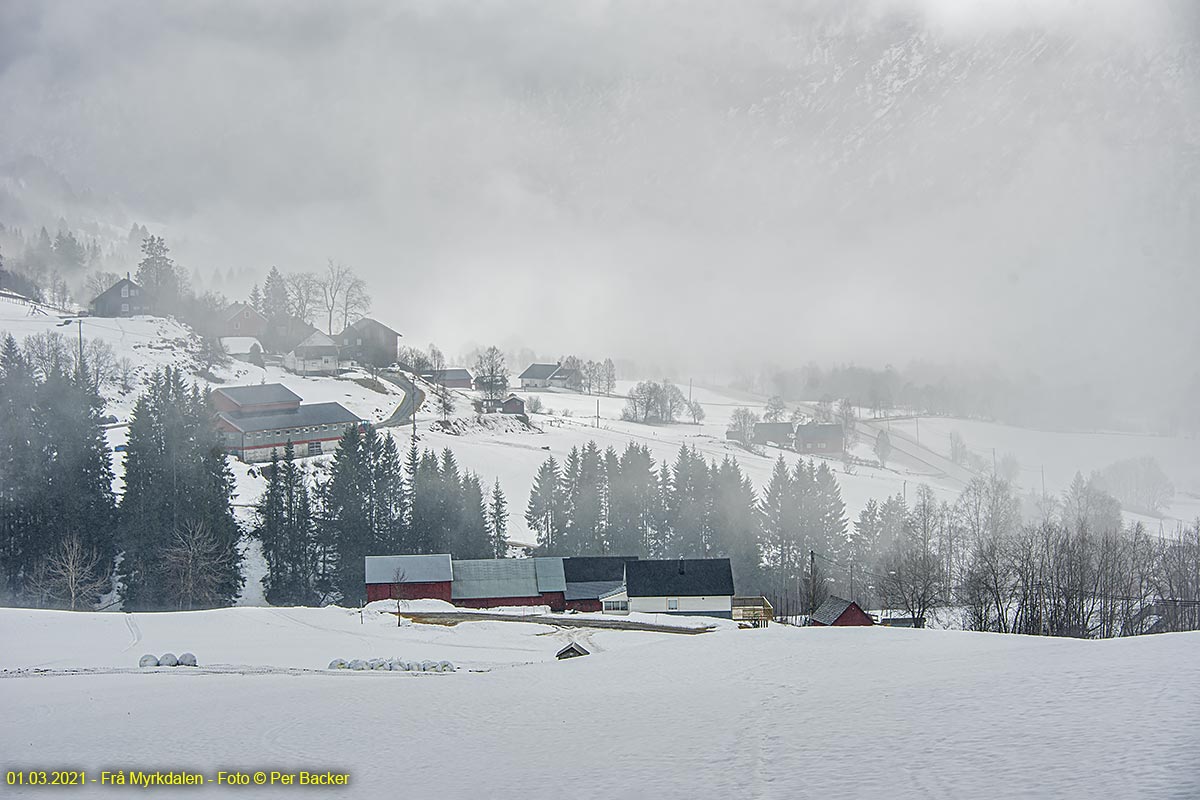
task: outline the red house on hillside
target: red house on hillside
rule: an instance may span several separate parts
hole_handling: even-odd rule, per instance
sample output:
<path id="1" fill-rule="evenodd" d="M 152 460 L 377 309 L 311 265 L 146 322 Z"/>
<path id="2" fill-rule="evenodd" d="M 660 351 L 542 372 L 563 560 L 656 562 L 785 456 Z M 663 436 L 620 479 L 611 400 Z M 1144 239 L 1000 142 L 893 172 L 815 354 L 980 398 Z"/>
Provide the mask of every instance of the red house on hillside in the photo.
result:
<path id="1" fill-rule="evenodd" d="M 874 624 L 873 619 L 860 608 L 855 602 L 831 595 L 825 601 L 810 617 L 810 624 L 816 626 L 870 626 Z"/>

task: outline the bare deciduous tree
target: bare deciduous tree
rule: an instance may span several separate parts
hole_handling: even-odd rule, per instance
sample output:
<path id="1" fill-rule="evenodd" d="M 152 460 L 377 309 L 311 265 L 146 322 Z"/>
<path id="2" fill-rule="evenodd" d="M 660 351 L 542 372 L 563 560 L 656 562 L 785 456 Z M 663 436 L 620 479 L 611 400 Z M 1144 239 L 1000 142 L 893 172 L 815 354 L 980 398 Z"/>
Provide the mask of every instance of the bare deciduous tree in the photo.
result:
<path id="1" fill-rule="evenodd" d="M 102 561 L 94 549 L 85 549 L 78 536 L 71 536 L 61 542 L 36 570 L 30 582 L 35 594 L 41 595 L 56 604 L 76 611 L 81 606 L 92 607 L 96 598 L 111 587 L 111 576 L 102 573 Z"/>
<path id="2" fill-rule="evenodd" d="M 203 522 L 188 521 L 174 532 L 171 545 L 163 551 L 163 565 L 177 593 L 177 602 L 180 609 L 210 606 L 220 601 L 220 585 L 227 575 L 229 566 L 234 561 L 234 554 L 222 546 Z"/>
<path id="3" fill-rule="evenodd" d="M 343 330 L 352 323 L 363 317 L 370 308 L 371 300 L 368 294 L 365 281 L 356 276 L 351 275 L 342 294 L 340 307 L 341 325 Z"/>
<path id="4" fill-rule="evenodd" d="M 353 278 L 353 274 L 349 267 L 329 259 L 325 273 L 318 278 L 321 308 L 327 316 L 327 333 L 332 336 L 335 314 L 340 310 L 343 296 L 349 283 Z"/>
<path id="5" fill-rule="evenodd" d="M 293 316 L 305 322 L 311 323 L 312 319 L 322 298 L 321 282 L 316 275 L 310 272 L 300 272 L 287 274 L 284 279 L 287 295 L 288 312 Z"/>

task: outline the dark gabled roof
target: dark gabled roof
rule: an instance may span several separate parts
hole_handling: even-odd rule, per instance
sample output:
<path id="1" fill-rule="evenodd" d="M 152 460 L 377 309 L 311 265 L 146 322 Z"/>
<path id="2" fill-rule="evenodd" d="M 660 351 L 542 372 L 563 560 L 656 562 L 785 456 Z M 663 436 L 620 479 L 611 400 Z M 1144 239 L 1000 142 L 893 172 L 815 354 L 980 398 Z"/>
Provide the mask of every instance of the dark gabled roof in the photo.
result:
<path id="1" fill-rule="evenodd" d="M 129 286 L 141 290 L 141 286 L 128 278 L 121 278 L 107 289 L 96 296 L 90 303 L 94 304 L 103 298 L 107 298 L 110 294 L 114 294 L 123 286 Z"/>
<path id="2" fill-rule="evenodd" d="M 629 597 L 693 596 L 731 596 L 735 593 L 730 562 L 728 558 L 708 559 L 641 560 L 626 562 L 625 567 L 625 581 Z"/>
<path id="3" fill-rule="evenodd" d="M 469 370 L 462 368 L 449 368 L 439 371 L 429 371 L 422 373 L 422 377 L 433 380 L 439 379 L 448 381 L 451 380 L 463 380 L 472 381 L 473 377 Z"/>
<path id="4" fill-rule="evenodd" d="M 755 437 L 772 436 L 790 437 L 793 433 L 793 425 L 789 422 L 759 422 L 754 424 L 754 433 Z"/>
<path id="5" fill-rule="evenodd" d="M 835 596 L 830 595 L 822 604 L 811 616 L 811 621 L 826 625 L 832 625 L 853 603 L 849 600 Z"/>
<path id="6" fill-rule="evenodd" d="M 560 367 L 550 376 L 551 378 L 560 379 L 568 381 L 578 378 L 581 372 L 577 369 L 565 368 Z"/>
<path id="7" fill-rule="evenodd" d="M 548 379 L 559 370 L 560 364 L 535 364 L 530 365 L 517 379 L 523 379 L 544 380 Z"/>
<path id="8" fill-rule="evenodd" d="M 623 579 L 615 581 L 591 581 L 571 582 L 567 583 L 564 595 L 565 601 L 596 600 L 624 586 Z"/>
<path id="9" fill-rule="evenodd" d="M 376 327 L 400 338 L 401 334 L 373 318 L 363 317 L 348 325 L 341 335 L 345 336 L 347 331 L 351 329 L 360 330 L 366 327 Z"/>
<path id="10" fill-rule="evenodd" d="M 796 427 L 795 432 L 797 440 L 804 441 L 835 441 L 842 438 L 843 434 L 842 425 L 835 423 L 808 423 Z"/>
<path id="11" fill-rule="evenodd" d="M 282 403 L 299 403 L 301 398 L 282 384 L 276 383 L 266 384 L 224 387 L 213 390 L 241 406 Z"/>
<path id="12" fill-rule="evenodd" d="M 228 321 L 242 312 L 247 310 L 251 311 L 257 316 L 265 320 L 266 318 L 264 315 L 248 303 L 240 302 L 234 302 L 224 310 L 223 315 L 224 320 Z"/>
<path id="13" fill-rule="evenodd" d="M 332 424 L 354 424 L 363 420 L 336 402 L 321 403 L 301 405 L 298 410 L 249 415 L 222 413 L 218 416 L 243 433 L 278 430 Z"/>
<path id="14" fill-rule="evenodd" d="M 591 582 L 600 581 L 607 582 L 624 580 L 624 569 L 626 561 L 637 560 L 637 556 L 584 556 L 563 558 L 564 575 L 567 583 Z"/>

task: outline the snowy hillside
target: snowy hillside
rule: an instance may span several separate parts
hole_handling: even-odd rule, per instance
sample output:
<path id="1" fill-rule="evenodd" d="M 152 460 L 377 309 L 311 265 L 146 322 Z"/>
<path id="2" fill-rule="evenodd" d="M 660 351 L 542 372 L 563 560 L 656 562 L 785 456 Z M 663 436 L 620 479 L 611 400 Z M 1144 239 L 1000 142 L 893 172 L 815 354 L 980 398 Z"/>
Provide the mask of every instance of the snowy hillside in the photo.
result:
<path id="1" fill-rule="evenodd" d="M 510 537 L 528 542 L 530 535 L 521 516 L 537 467 L 551 454 L 561 461 L 571 449 L 594 439 L 602 449 L 611 446 L 621 451 L 630 440 L 649 446 L 658 461 L 673 461 L 681 446 L 694 447 L 708 459 L 736 458 L 758 489 L 766 485 L 774 462 L 780 455 L 793 462 L 799 454 L 767 446 L 752 452 L 724 438 L 734 408 L 745 405 L 762 415 L 766 399 L 726 390 L 694 387 L 691 395 L 705 408 L 706 417 L 700 425 L 683 422 L 669 426 L 644 425 L 620 420 L 631 381 L 619 381 L 615 397 L 598 397 L 557 390 L 517 391 L 518 396 L 539 398 L 548 413 L 530 416 L 541 433 L 477 428 L 454 436 L 429 429 L 430 410 L 419 415 L 419 445 L 425 447 L 453 449 L 461 465 L 480 473 L 488 482 L 498 477 L 515 511 L 510 521 Z M 1061 434 L 965 420 L 922 417 L 920 446 L 902 441 L 916 425 L 910 420 L 891 423 L 897 450 L 885 468 L 857 464 L 847 473 L 840 458 L 826 458 L 838 480 L 849 518 L 854 519 L 869 500 L 914 490 L 921 483 L 929 484 L 939 497 L 953 502 L 972 475 L 948 462 L 948 431 L 958 430 L 979 453 L 996 446 L 999 456 L 1013 452 L 1022 468 L 1018 482 L 1024 491 L 1040 489 L 1040 464 L 1046 463 L 1046 490 L 1055 495 L 1066 489 L 1077 471 L 1087 474 L 1125 457 L 1156 455 L 1180 488 L 1163 524 L 1173 530 L 1177 521 L 1191 522 L 1200 512 L 1200 448 L 1193 439 L 1102 433 Z M 863 419 L 854 455 L 860 460 L 874 462 L 871 445 L 877 432 L 888 425 Z M 404 427 L 390 430 L 402 447 L 408 447 L 411 429 Z M 468 393 L 460 391 L 456 414 L 469 413 Z M 1157 531 L 1160 520 L 1129 514 Z M 900 447 L 917 455 L 908 457 Z"/>
<path id="2" fill-rule="evenodd" d="M 456 407 L 450 423 L 442 423 L 429 401 L 418 415 L 418 445 L 423 448 L 452 448 L 461 466 L 480 474 L 486 486 L 498 478 L 510 501 L 510 538 L 519 543 L 534 541 L 522 516 L 536 470 L 549 454 L 563 460 L 571 448 L 593 439 L 603 448 L 623 449 L 630 440 L 649 446 L 657 461 L 673 461 L 681 446 L 695 447 L 707 459 L 737 458 L 757 488 L 765 486 L 775 460 L 782 454 L 791 462 L 799 455 L 767 446 L 752 452 L 724 438 L 733 409 L 744 405 L 762 414 L 765 399 L 730 391 L 694 386 L 692 394 L 707 414 L 700 426 L 684 422 L 668 426 L 644 425 L 620 420 L 631 381 L 619 381 L 614 397 L 599 397 L 557 390 L 517 391 L 522 398 L 538 397 L 548 413 L 531 415 L 532 428 L 498 416 L 481 422 L 470 408 L 475 392 L 455 391 Z M 1047 491 L 1056 495 L 1068 486 L 1076 471 L 1087 474 L 1125 457 L 1156 456 L 1179 490 L 1161 525 L 1167 531 L 1200 515 L 1200 450 L 1191 439 L 1104 433 L 1055 433 L 966 420 L 922 418 L 918 446 L 914 420 L 898 420 L 887 424 L 863 420 L 854 454 L 861 462 L 874 462 L 870 447 L 877 430 L 890 429 L 897 449 L 886 468 L 857 464 L 847 474 L 839 457 L 827 459 L 837 476 L 850 520 L 872 499 L 911 491 L 927 482 L 939 497 L 952 501 L 972 476 L 948 462 L 950 432 L 957 431 L 977 454 L 1014 454 L 1020 466 L 1018 482 L 1025 491 L 1040 489 L 1043 464 Z M 282 382 L 308 402 L 338 401 L 362 417 L 376 423 L 387 420 L 404 398 L 402 389 L 384 380 L 377 391 L 364 373 L 351 373 L 337 378 L 296 376 L 277 367 L 261 368 L 235 361 L 215 373 L 221 384 L 199 377 L 198 341 L 189 329 L 172 320 L 139 316 L 131 319 L 84 318 L 83 339 L 100 338 L 112 345 L 117 359 L 129 358 L 135 366 L 134 390 L 126 392 L 113 384 L 106 387 L 107 413 L 118 417 L 119 424 L 108 431 L 112 446 L 124 444 L 126 423 L 142 381 L 156 368 L 169 365 L 181 368 L 206 385 Z M 48 331 L 76 337 L 79 328 L 55 316 L 31 316 L 23 305 L 0 303 L 0 329 L 19 338 Z M 232 460 L 237 483 L 238 514 L 247 522 L 264 485 L 257 469 Z M 243 602 L 261 602 L 252 547 L 250 577 Z M 405 451 L 412 440 L 410 425 L 386 428 Z M 123 455 L 114 451 L 113 461 L 120 490 Z M 1157 531 L 1161 520 L 1129 514 Z"/>
<path id="3" fill-rule="evenodd" d="M 1200 635 L 1190 633 L 1101 641 L 877 628 L 773 628 L 697 635 L 596 632 L 586 641 L 594 654 L 558 663 L 551 656 L 573 633 L 516 621 L 397 627 L 384 615 L 360 623 L 356 611 L 329 608 L 128 615 L 0 610 L 0 640 L 22 643 L 0 654 L 0 699 L 7 717 L 0 758 L 9 767 L 87 770 L 190 769 L 215 779 L 217 770 L 349 772 L 349 788 L 335 796 L 559 798 L 566 782 L 573 797 L 761 798 L 1192 798 L 1200 791 L 1193 727 L 1199 712 Z M 450 675 L 321 670 L 332 658 L 369 655 L 446 658 L 468 667 Z M 201 668 L 137 669 L 139 655 L 189 649 L 198 656 Z M 88 784 L 76 790 L 82 796 L 112 796 L 112 788 Z M 8 797 L 38 797 L 41 787 L 7 788 Z M 1145 680 L 1165 663 L 1174 665 L 1171 680 Z M 279 792 L 251 785 L 238 789 L 247 798 Z"/>

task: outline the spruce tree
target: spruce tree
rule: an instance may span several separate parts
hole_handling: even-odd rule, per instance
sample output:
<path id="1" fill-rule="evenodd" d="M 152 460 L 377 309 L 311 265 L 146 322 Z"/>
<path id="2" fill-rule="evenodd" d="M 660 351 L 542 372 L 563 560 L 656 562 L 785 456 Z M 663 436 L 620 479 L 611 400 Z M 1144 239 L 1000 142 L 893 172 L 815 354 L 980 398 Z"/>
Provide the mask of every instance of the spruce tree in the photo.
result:
<path id="1" fill-rule="evenodd" d="M 167 570 L 163 555 L 187 532 L 203 531 L 206 541 L 205 587 L 201 587 L 206 604 L 227 605 L 237 597 L 242 585 L 238 544 L 241 532 L 232 514 L 234 479 L 217 432 L 211 423 L 212 411 L 206 395 L 196 386 L 187 386 L 178 370 L 169 367 L 154 374 L 146 392 L 137 400 L 130 423 L 125 465 L 125 491 L 119 510 L 122 549 L 121 580 L 122 601 L 127 609 L 164 609 L 180 607 L 180 594 Z"/>
<path id="2" fill-rule="evenodd" d="M 508 546 L 507 537 L 507 526 L 508 514 L 506 498 L 502 490 L 498 479 L 496 479 L 488 502 L 487 513 L 487 524 L 492 556 L 499 558 L 507 557 Z"/>
<path id="3" fill-rule="evenodd" d="M 38 522 L 36 509 L 39 504 L 38 489 L 42 472 L 40 447 L 36 449 L 29 433 L 35 430 L 35 397 L 36 385 L 33 370 L 13 337 L 8 334 L 0 347 L 0 567 L 3 571 L 2 594 L 14 599 L 24 590 L 24 581 L 38 557 Z"/>
<path id="4" fill-rule="evenodd" d="M 319 602 L 318 584 L 319 558 L 313 522 L 311 500 L 303 467 L 296 462 L 293 444 L 289 441 L 285 446 L 282 461 L 273 451 L 271 464 L 267 470 L 268 483 L 257 507 L 259 523 L 255 533 L 261 541 L 268 570 L 263 581 L 267 602 L 279 605 L 307 605 Z"/>
<path id="5" fill-rule="evenodd" d="M 620 457 L 616 469 L 608 468 L 608 482 L 610 488 L 608 534 L 610 553 L 644 557 L 656 551 L 656 524 L 659 503 L 658 480 L 653 459 L 647 447 L 630 442 Z"/>
<path id="6" fill-rule="evenodd" d="M 761 527 L 753 484 L 742 472 L 736 459 L 726 458 L 713 471 L 713 507 L 712 518 L 714 555 L 729 557 L 738 592 L 745 593 L 760 586 L 762 556 Z"/>
<path id="7" fill-rule="evenodd" d="M 460 527 L 458 551 L 454 557 L 478 559 L 491 558 L 495 556 L 495 546 L 489 531 L 484 495 L 479 477 L 474 473 L 469 472 L 463 477 L 460 488 Z"/>
<path id="8" fill-rule="evenodd" d="M 365 556 L 373 554 L 372 510 L 369 490 L 370 452 L 358 425 L 349 425 L 343 434 L 330 467 L 330 477 L 324 488 L 322 502 L 322 538 L 333 554 L 332 590 L 344 603 L 352 604 L 363 598 L 365 591 Z"/>
<path id="9" fill-rule="evenodd" d="M 535 477 L 525 515 L 528 527 L 536 533 L 539 550 L 545 555 L 562 555 L 560 541 L 563 522 L 562 475 L 557 460 L 551 455 L 540 467 Z"/>

